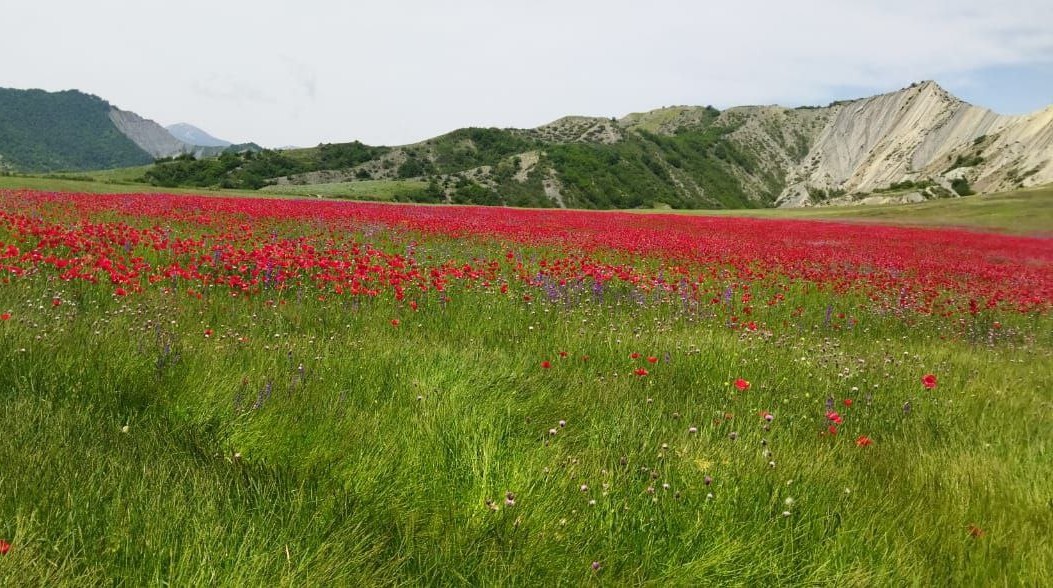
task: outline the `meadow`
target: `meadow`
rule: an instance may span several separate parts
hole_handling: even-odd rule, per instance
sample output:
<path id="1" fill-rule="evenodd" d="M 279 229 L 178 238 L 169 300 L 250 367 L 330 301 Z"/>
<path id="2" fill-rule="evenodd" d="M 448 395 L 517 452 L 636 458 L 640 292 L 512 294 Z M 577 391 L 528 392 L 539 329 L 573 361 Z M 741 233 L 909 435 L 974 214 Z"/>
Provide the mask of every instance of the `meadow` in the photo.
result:
<path id="1" fill-rule="evenodd" d="M 1050 239 L 962 230 L 786 219 L 406 205 L 171 194 L 92 194 L 0 189 L 0 483 L 0 584 L 7 585 L 540 585 L 1040 585 L 1053 573 L 1053 418 L 1053 244 Z"/>

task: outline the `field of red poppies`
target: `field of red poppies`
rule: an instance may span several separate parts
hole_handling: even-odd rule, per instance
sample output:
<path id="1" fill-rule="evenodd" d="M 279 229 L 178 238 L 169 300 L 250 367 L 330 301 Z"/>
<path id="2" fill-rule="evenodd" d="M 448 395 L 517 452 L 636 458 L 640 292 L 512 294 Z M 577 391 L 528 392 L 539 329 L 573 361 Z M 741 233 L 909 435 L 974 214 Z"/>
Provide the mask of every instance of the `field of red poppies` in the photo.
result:
<path id="1" fill-rule="evenodd" d="M 1053 244 L 1050 240 L 967 231 L 811 221 L 144 194 L 99 195 L 3 190 L 0 200 L 0 412 L 8 441 L 0 451 L 0 578 L 42 582 L 245 582 L 634 583 L 1030 583 L 1053 573 L 1053 551 L 1042 538 L 1053 524 L 1050 416 L 1053 385 Z"/>

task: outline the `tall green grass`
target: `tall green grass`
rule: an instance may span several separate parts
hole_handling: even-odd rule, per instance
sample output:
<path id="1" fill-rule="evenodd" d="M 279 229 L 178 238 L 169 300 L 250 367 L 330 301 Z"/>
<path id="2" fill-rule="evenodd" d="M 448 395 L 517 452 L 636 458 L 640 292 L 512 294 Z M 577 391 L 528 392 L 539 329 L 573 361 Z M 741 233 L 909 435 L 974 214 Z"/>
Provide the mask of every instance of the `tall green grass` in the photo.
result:
<path id="1" fill-rule="evenodd" d="M 0 325 L 0 535 L 13 546 L 0 560 L 0 585 L 170 584 L 174 585 L 557 584 L 1040 585 L 1053 573 L 1050 392 L 1053 388 L 1051 319 L 1006 315 L 1002 330 L 978 321 L 963 339 L 953 322 L 921 317 L 915 324 L 863 312 L 854 328 L 835 328 L 822 318 L 827 304 L 854 305 L 819 293 L 798 295 L 806 314 L 768 334 L 731 331 L 716 317 L 620 298 L 576 304 L 523 300 L 481 291 L 452 291 L 448 302 L 427 297 L 416 313 L 390 300 L 318 300 L 318 292 L 289 291 L 249 300 L 212 289 L 203 300 L 158 291 L 117 299 L 98 289 L 30 278 L 0 285 L 0 309 L 13 315 Z M 828 398 L 845 419 L 836 436 L 826 434 Z M 939 386 L 927 391 L 919 381 L 926 372 L 938 375 Z M 731 385 L 737 377 L 752 382 L 747 392 Z M 875 441 L 869 448 L 855 445 L 861 434 Z"/>

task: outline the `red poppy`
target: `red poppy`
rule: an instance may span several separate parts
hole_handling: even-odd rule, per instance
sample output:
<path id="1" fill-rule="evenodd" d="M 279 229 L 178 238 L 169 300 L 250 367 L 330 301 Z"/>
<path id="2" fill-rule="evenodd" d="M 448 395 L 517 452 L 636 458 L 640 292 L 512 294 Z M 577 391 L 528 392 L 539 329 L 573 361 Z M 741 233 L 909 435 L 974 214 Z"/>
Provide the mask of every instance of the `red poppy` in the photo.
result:
<path id="1" fill-rule="evenodd" d="M 391 325 L 394 327 L 398 327 L 400 324 L 400 320 L 396 318 L 391 320 Z"/>
<path id="2" fill-rule="evenodd" d="M 213 334 L 213 330 L 210 328 L 204 330 L 204 336 L 207 338 L 212 336 Z"/>
<path id="3" fill-rule="evenodd" d="M 653 356 L 649 356 L 647 359 L 648 362 L 653 364 L 656 363 L 657 363 L 658 359 L 657 357 Z"/>
<path id="4" fill-rule="evenodd" d="M 62 303 L 61 299 L 57 298 L 53 298 L 52 302 L 52 306 L 57 307 L 61 305 Z"/>
<path id="5" fill-rule="evenodd" d="M 11 317 L 11 313 L 7 312 L 0 314 L 0 321 L 6 321 L 10 319 Z"/>
<path id="6" fill-rule="evenodd" d="M 828 431 L 830 435 L 836 435 L 838 431 L 836 426 L 835 425 L 831 425 L 828 427 Z"/>
<path id="7" fill-rule="evenodd" d="M 0 555 L 6 555 L 9 551 L 12 545 L 8 541 L 0 539 Z"/>
<path id="8" fill-rule="evenodd" d="M 869 446 L 873 444 L 873 440 L 864 434 L 856 439 L 856 445 L 860 447 L 865 447 Z"/>
<path id="9" fill-rule="evenodd" d="M 735 386 L 738 390 L 743 391 L 748 390 L 751 386 L 750 382 L 742 378 L 738 378 L 734 383 Z"/>
<path id="10" fill-rule="evenodd" d="M 636 352 L 634 352 L 630 354 L 630 358 L 633 359 L 637 359 L 641 357 L 641 354 Z"/>
<path id="11" fill-rule="evenodd" d="M 115 295 L 118 296 L 125 296 L 129 293 L 122 287 L 118 287 L 115 291 Z"/>
<path id="12" fill-rule="evenodd" d="M 638 376 L 646 376 L 649 374 L 648 370 L 647 370 L 643 368 L 638 368 L 633 372 Z"/>
<path id="13" fill-rule="evenodd" d="M 568 352 L 566 351 L 559 351 L 558 354 L 561 358 L 565 358 L 568 356 Z"/>
<path id="14" fill-rule="evenodd" d="M 546 369 L 552 368 L 551 367 L 551 362 L 547 360 L 543 360 L 541 363 L 541 368 Z"/>
<path id="15" fill-rule="evenodd" d="M 843 400 L 843 402 L 844 406 L 848 407 L 852 407 L 853 401 L 851 398 L 847 398 Z"/>
<path id="16" fill-rule="evenodd" d="M 930 389 L 936 388 L 937 384 L 937 379 L 935 375 L 931 374 L 927 374 L 920 379 L 925 388 Z"/>
<path id="17" fill-rule="evenodd" d="M 841 424 L 843 419 L 840 415 L 836 412 L 831 411 L 826 414 L 826 418 L 836 424 Z"/>

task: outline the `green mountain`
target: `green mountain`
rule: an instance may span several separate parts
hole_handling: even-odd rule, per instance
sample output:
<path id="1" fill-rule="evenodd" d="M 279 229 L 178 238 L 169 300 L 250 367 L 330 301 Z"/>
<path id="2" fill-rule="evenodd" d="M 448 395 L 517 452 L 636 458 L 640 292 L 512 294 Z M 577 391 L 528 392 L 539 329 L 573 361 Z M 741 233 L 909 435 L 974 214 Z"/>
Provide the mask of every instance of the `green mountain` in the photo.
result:
<path id="1" fill-rule="evenodd" d="M 38 172 L 98 170 L 146 165 L 160 159 L 189 155 L 193 157 L 214 157 L 226 152 L 261 151 L 256 144 L 203 146 L 189 144 L 179 139 L 155 122 L 128 111 L 121 110 L 99 97 L 74 90 L 54 92 L 0 88 L 0 171 Z"/>
<path id="2" fill-rule="evenodd" d="M 298 162 L 303 171 L 267 180 L 302 193 L 335 194 L 327 185 L 361 181 L 412 180 L 427 187 L 402 199 L 464 203 L 593 208 L 667 207 L 681 208 L 734 208 L 911 202 L 1053 183 L 1053 106 L 1027 115 L 1005 116 L 964 102 L 928 80 L 890 93 L 817 107 L 743 106 L 720 111 L 711 107 L 677 106 L 617 118 L 567 117 L 534 129 L 463 129 L 412 145 L 389 148 L 368 148 L 356 143 L 282 152 L 284 158 Z M 330 155 L 346 149 L 361 158 L 336 161 Z"/>
<path id="3" fill-rule="evenodd" d="M 721 112 L 711 107 L 676 107 L 616 119 L 567 117 L 535 129 L 465 128 L 406 147 L 371 147 L 356 143 L 329 145 L 281 152 L 279 156 L 300 168 L 267 181 L 278 184 L 307 186 L 345 182 L 387 180 L 417 180 L 428 187 L 404 199 L 515 206 L 559 206 L 583 208 L 624 208 L 662 206 L 681 208 L 734 208 L 771 206 L 785 186 L 784 161 L 798 162 L 807 152 L 807 127 L 785 121 L 756 130 L 753 119 L 733 111 Z M 755 131 L 766 140 L 752 141 Z"/>
<path id="4" fill-rule="evenodd" d="M 149 164 L 154 158 L 120 132 L 110 118 L 111 105 L 100 98 L 73 90 L 52 93 L 39 90 L 20 90 L 0 88 L 0 169 L 13 169 L 23 171 L 87 170 Z"/>

